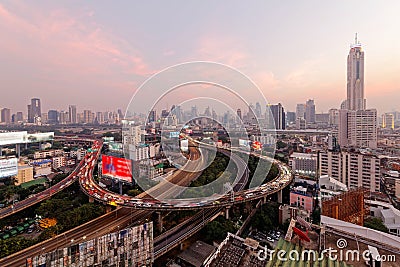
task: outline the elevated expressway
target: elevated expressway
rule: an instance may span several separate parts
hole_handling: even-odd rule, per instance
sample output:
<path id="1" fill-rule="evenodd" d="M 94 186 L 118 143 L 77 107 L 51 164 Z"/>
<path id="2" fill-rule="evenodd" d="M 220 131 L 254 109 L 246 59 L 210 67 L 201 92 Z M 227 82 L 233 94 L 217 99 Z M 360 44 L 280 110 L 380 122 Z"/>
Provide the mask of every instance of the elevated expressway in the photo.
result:
<path id="1" fill-rule="evenodd" d="M 101 142 L 94 140 L 90 140 L 93 144 L 91 151 L 93 152 L 88 152 L 75 169 L 74 171 L 61 181 L 55 185 L 45 190 L 30 197 L 5 208 L 0 209 L 0 219 L 1 219 L 30 207 L 43 201 L 49 199 L 53 195 L 61 191 L 66 188 L 72 184 L 81 176 L 87 174 L 89 168 L 88 164 L 92 164 L 96 161 L 100 154 L 101 148 Z"/>
<path id="2" fill-rule="evenodd" d="M 248 181 L 249 175 L 249 171 L 246 163 L 241 157 L 227 149 L 222 149 L 218 148 L 218 151 L 230 157 L 237 167 L 237 171 L 234 188 L 234 197 L 230 194 L 226 194 L 216 200 L 209 200 L 202 198 L 190 198 L 190 204 L 185 204 L 187 199 L 173 199 L 173 204 L 156 200 L 146 193 L 141 194 L 136 197 L 123 196 L 107 190 L 101 187 L 93 180 L 91 176 L 84 176 L 79 179 L 83 192 L 97 201 L 107 204 L 114 203 L 119 206 L 142 210 L 162 211 L 181 210 L 193 210 L 207 208 L 230 206 L 236 203 L 240 203 L 254 200 L 264 198 L 272 194 L 279 192 L 289 184 L 290 184 L 293 178 L 291 170 L 286 164 L 274 159 L 256 154 L 250 154 L 265 160 L 277 165 L 280 174 L 274 179 L 258 187 L 244 190 L 244 188 Z M 177 171 L 176 175 L 167 181 L 163 181 L 149 190 L 161 194 L 168 194 L 176 197 L 177 193 L 172 184 L 183 186 L 187 186 L 193 180 L 198 177 L 199 172 L 195 172 Z M 197 159 L 198 157 L 196 149 L 192 149 L 191 155 Z M 235 152 L 246 153 L 241 151 Z"/>
<path id="3" fill-rule="evenodd" d="M 105 203 L 109 203 L 109 198 L 104 199 L 105 195 L 97 197 L 87 192 L 85 182 L 90 181 L 94 183 L 92 186 L 111 196 L 121 197 L 121 199 L 114 199 L 120 206 L 114 211 L 106 214 L 81 226 L 77 227 L 57 236 L 11 255 L 7 257 L 0 259 L 0 266 L 24 266 L 26 258 L 63 248 L 75 242 L 78 243 L 84 239 L 91 239 L 128 226 L 134 223 L 142 223 L 150 217 L 152 211 L 176 210 L 189 209 L 204 209 L 190 219 L 157 237 L 154 239 L 155 257 L 159 257 L 198 231 L 208 222 L 212 220 L 222 212 L 224 206 L 230 206 L 235 203 L 239 203 L 261 198 L 280 191 L 292 181 L 292 175 L 290 170 L 287 166 L 280 162 L 272 159 L 273 163 L 277 164 L 279 169 L 279 175 L 273 180 L 255 189 L 243 190 L 248 178 L 248 171 L 246 165 L 245 170 L 234 191 L 236 191 L 234 200 L 229 196 L 225 196 L 216 201 L 199 206 L 181 207 L 163 207 L 161 203 L 157 203 L 144 193 L 135 198 L 143 203 L 139 206 L 123 200 L 126 196 L 121 196 L 103 189 L 95 182 L 92 175 L 95 164 L 100 155 L 99 148 L 94 157 L 88 158 L 78 171 L 75 179 L 79 178 L 80 185 L 84 192 L 99 201 Z M 190 179 L 186 180 L 180 178 L 186 174 L 180 172 L 169 181 L 185 186 L 191 183 Z M 239 157 L 237 157 L 237 166 L 242 165 L 244 161 Z M 229 150 L 219 150 L 225 154 L 230 154 Z M 198 158 L 192 149 L 193 158 Z M 101 142 L 98 142 L 99 147 L 101 148 Z M 270 159 L 266 157 L 258 156 L 261 158 Z"/>

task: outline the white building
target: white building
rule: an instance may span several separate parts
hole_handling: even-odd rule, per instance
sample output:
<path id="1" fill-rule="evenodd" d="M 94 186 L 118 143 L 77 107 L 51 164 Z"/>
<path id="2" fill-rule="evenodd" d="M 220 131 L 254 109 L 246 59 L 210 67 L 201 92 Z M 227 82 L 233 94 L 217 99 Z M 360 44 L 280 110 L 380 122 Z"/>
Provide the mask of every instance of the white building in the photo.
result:
<path id="1" fill-rule="evenodd" d="M 289 160 L 289 165 L 291 169 L 295 172 L 295 174 L 310 176 L 315 176 L 317 172 L 317 167 L 318 159 L 317 154 L 314 154 L 302 153 L 295 152 L 290 155 Z"/>
<path id="2" fill-rule="evenodd" d="M 60 156 L 64 154 L 63 150 L 48 150 L 46 151 L 36 151 L 34 154 L 34 159 L 43 159 L 49 157 Z"/>
<path id="3" fill-rule="evenodd" d="M 354 188 L 363 187 L 373 191 L 380 192 L 380 159 L 375 155 L 357 152 L 352 152 L 344 151 L 340 152 L 328 151 L 320 151 L 319 156 L 320 176 L 327 175 L 339 181 L 344 184 L 349 188 Z"/>
<path id="4" fill-rule="evenodd" d="M 66 157 L 62 156 L 58 156 L 60 157 L 53 157 L 52 160 L 52 165 L 53 169 L 55 169 L 66 166 Z"/>
<path id="5" fill-rule="evenodd" d="M 135 146 L 139 145 L 142 141 L 141 137 L 142 133 L 141 126 L 136 125 L 131 121 L 123 120 L 122 123 L 122 141 L 124 148 L 129 147 L 129 145 L 135 145 Z"/>
<path id="6" fill-rule="evenodd" d="M 129 147 L 129 159 L 133 160 L 134 161 L 139 161 L 150 158 L 149 157 L 149 147 L 147 146 L 136 146 L 132 144 L 130 144 Z"/>
<path id="7" fill-rule="evenodd" d="M 370 208 L 371 215 L 378 218 L 382 219 L 383 224 L 389 229 L 389 233 L 394 234 L 392 235 L 400 236 L 400 211 L 395 208 L 389 203 L 379 201 L 367 200 L 366 199 L 366 203 L 368 203 Z"/>
<path id="8" fill-rule="evenodd" d="M 348 189 L 346 185 L 333 178 L 328 176 L 329 175 L 324 175 L 319 178 L 320 194 L 321 198 L 324 199 L 328 199 L 341 194 L 344 192 L 348 191 Z"/>

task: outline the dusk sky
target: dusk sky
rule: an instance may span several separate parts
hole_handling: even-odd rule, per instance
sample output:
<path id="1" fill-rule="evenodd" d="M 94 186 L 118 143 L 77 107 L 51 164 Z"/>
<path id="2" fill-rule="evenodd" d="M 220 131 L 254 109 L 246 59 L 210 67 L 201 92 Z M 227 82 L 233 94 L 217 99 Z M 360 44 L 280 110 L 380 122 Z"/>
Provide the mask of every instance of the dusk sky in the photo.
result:
<path id="1" fill-rule="evenodd" d="M 256 82 L 270 103 L 282 102 L 286 110 L 294 111 L 296 103 L 304 103 L 309 97 L 315 100 L 317 112 L 327 112 L 329 108 L 338 108 L 346 93 L 346 58 L 356 31 L 365 51 L 365 92 L 368 107 L 377 108 L 379 113 L 396 110 L 400 111 L 400 15 L 400 1 L 227 1 L 21 1 L 0 1 L 0 83 L 1 89 L 0 108 L 6 107 L 26 113 L 30 97 L 41 98 L 43 111 L 50 109 L 67 110 L 69 104 L 76 104 L 79 110 L 88 109 L 99 111 L 125 109 L 132 95 L 142 82 L 158 71 L 172 65 L 194 60 L 213 61 L 229 65 L 243 72 Z"/>

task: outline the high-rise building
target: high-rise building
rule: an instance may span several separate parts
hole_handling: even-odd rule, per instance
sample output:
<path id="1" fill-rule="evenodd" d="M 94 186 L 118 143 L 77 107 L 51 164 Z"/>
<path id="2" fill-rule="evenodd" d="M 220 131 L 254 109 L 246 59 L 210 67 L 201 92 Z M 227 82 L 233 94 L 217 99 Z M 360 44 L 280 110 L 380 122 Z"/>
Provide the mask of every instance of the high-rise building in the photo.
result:
<path id="1" fill-rule="evenodd" d="M 1 122 L 8 124 L 12 123 L 11 122 L 11 110 L 7 108 L 3 108 L 2 110 L 1 108 Z"/>
<path id="2" fill-rule="evenodd" d="M 31 99 L 31 103 L 32 104 L 28 105 L 28 122 L 31 123 L 36 123 L 42 119 L 38 119 L 41 118 L 41 104 L 40 99 L 36 98 L 32 98 L 34 99 Z"/>
<path id="3" fill-rule="evenodd" d="M 296 113 L 294 112 L 286 112 L 286 121 L 288 125 L 290 124 L 294 124 L 296 121 Z"/>
<path id="4" fill-rule="evenodd" d="M 23 113 L 21 112 L 17 112 L 16 115 L 16 122 L 22 122 L 23 120 Z"/>
<path id="5" fill-rule="evenodd" d="M 306 106 L 305 104 L 297 104 L 296 109 L 296 119 L 299 118 L 303 118 L 303 119 L 305 118 Z"/>
<path id="6" fill-rule="evenodd" d="M 323 151 L 319 153 L 320 175 L 327 175 L 345 184 L 349 188 L 354 188 L 363 187 L 368 189 L 371 191 L 380 191 L 380 161 L 378 157 L 374 155 L 357 152 L 341 151 Z"/>
<path id="7" fill-rule="evenodd" d="M 97 123 L 102 124 L 104 123 L 104 116 L 103 112 L 96 112 L 96 119 Z"/>
<path id="8" fill-rule="evenodd" d="M 141 136 L 142 133 L 141 126 L 137 125 L 135 125 L 133 121 L 123 120 L 122 123 L 122 140 L 124 147 L 124 149 L 127 149 L 129 145 L 138 146 L 141 142 L 142 141 Z"/>
<path id="9" fill-rule="evenodd" d="M 394 129 L 394 114 L 390 113 L 386 113 L 382 115 L 382 128 L 390 129 Z"/>
<path id="10" fill-rule="evenodd" d="M 270 105 L 269 107 L 271 111 L 275 125 L 275 129 L 284 129 L 286 128 L 286 124 L 285 113 L 283 106 L 282 107 L 281 103 L 279 103 L 275 105 Z"/>
<path id="11" fill-rule="evenodd" d="M 347 109 L 352 110 L 364 110 L 366 107 L 366 100 L 364 97 L 364 52 L 361 45 L 357 39 L 357 35 L 356 33 L 355 43 L 351 45 L 348 57 L 347 58 L 347 97 L 346 101 Z"/>
<path id="12" fill-rule="evenodd" d="M 256 102 L 255 113 L 258 119 L 261 118 L 262 114 L 262 108 L 260 103 L 258 102 Z"/>
<path id="13" fill-rule="evenodd" d="M 362 148 L 377 148 L 377 113 L 376 109 L 368 109 L 366 110 L 340 110 L 339 114 L 338 141 L 340 145 L 345 147 L 350 146 Z"/>
<path id="14" fill-rule="evenodd" d="M 310 99 L 306 102 L 306 106 L 305 117 L 307 123 L 315 123 L 315 107 L 314 100 Z"/>
<path id="15" fill-rule="evenodd" d="M 149 123 L 157 121 L 156 120 L 156 110 L 151 110 L 149 113 L 148 117 L 148 121 Z"/>
<path id="16" fill-rule="evenodd" d="M 48 111 L 47 122 L 50 124 L 57 124 L 58 122 L 58 111 L 56 110 L 50 110 Z"/>
<path id="17" fill-rule="evenodd" d="M 75 105 L 70 105 L 69 108 L 69 123 L 74 124 L 78 123 L 77 122 L 77 110 Z"/>
<path id="18" fill-rule="evenodd" d="M 338 126 L 339 124 L 339 110 L 337 109 L 330 109 L 329 112 L 329 125 L 332 126 Z"/>
<path id="19" fill-rule="evenodd" d="M 366 109 L 366 101 L 364 98 L 364 53 L 361 48 L 361 44 L 357 40 L 357 35 L 356 37 L 356 42 L 351 46 L 347 61 L 347 99 L 342 104 L 339 113 L 338 136 L 337 135 L 339 145 L 343 147 L 347 146 L 377 148 L 377 113 L 376 109 Z"/>
<path id="20" fill-rule="evenodd" d="M 238 123 L 242 123 L 242 114 L 241 109 L 237 109 L 237 111 Z"/>
<path id="21" fill-rule="evenodd" d="M 88 110 L 84 110 L 83 117 L 83 119 L 84 123 L 91 124 L 94 122 L 94 113 L 92 111 Z"/>
<path id="22" fill-rule="evenodd" d="M 61 124 L 66 124 L 69 119 L 69 115 L 64 111 L 60 111 L 59 114 L 59 118 L 58 122 Z"/>

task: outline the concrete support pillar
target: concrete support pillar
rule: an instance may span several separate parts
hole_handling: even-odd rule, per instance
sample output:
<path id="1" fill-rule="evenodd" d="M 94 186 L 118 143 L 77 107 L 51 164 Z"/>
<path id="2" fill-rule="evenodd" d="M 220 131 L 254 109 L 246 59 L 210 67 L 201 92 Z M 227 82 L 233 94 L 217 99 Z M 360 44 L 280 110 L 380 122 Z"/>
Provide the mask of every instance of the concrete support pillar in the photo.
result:
<path id="1" fill-rule="evenodd" d="M 179 248 L 182 252 L 184 248 L 184 244 L 182 241 L 179 246 Z"/>
<path id="2" fill-rule="evenodd" d="M 161 212 L 157 212 L 158 217 L 157 220 L 159 232 L 162 232 L 163 230 L 163 219 L 162 214 Z"/>
<path id="3" fill-rule="evenodd" d="M 277 192 L 278 196 L 278 203 L 282 203 L 282 190 L 281 190 Z"/>
<path id="4" fill-rule="evenodd" d="M 16 144 L 16 154 L 19 159 L 20 157 L 20 152 L 21 148 L 20 150 L 20 144 Z"/>
<path id="5" fill-rule="evenodd" d="M 90 196 L 89 199 L 89 201 L 90 203 L 94 203 L 94 198 Z"/>
<path id="6" fill-rule="evenodd" d="M 106 213 L 108 213 L 112 211 L 112 207 L 108 205 L 106 205 Z"/>
<path id="7" fill-rule="evenodd" d="M 228 221 L 229 217 L 229 211 L 230 207 L 226 207 L 225 212 L 225 217 Z"/>
<path id="8" fill-rule="evenodd" d="M 262 204 L 266 204 L 267 202 L 267 196 L 264 196 L 262 200 Z"/>

